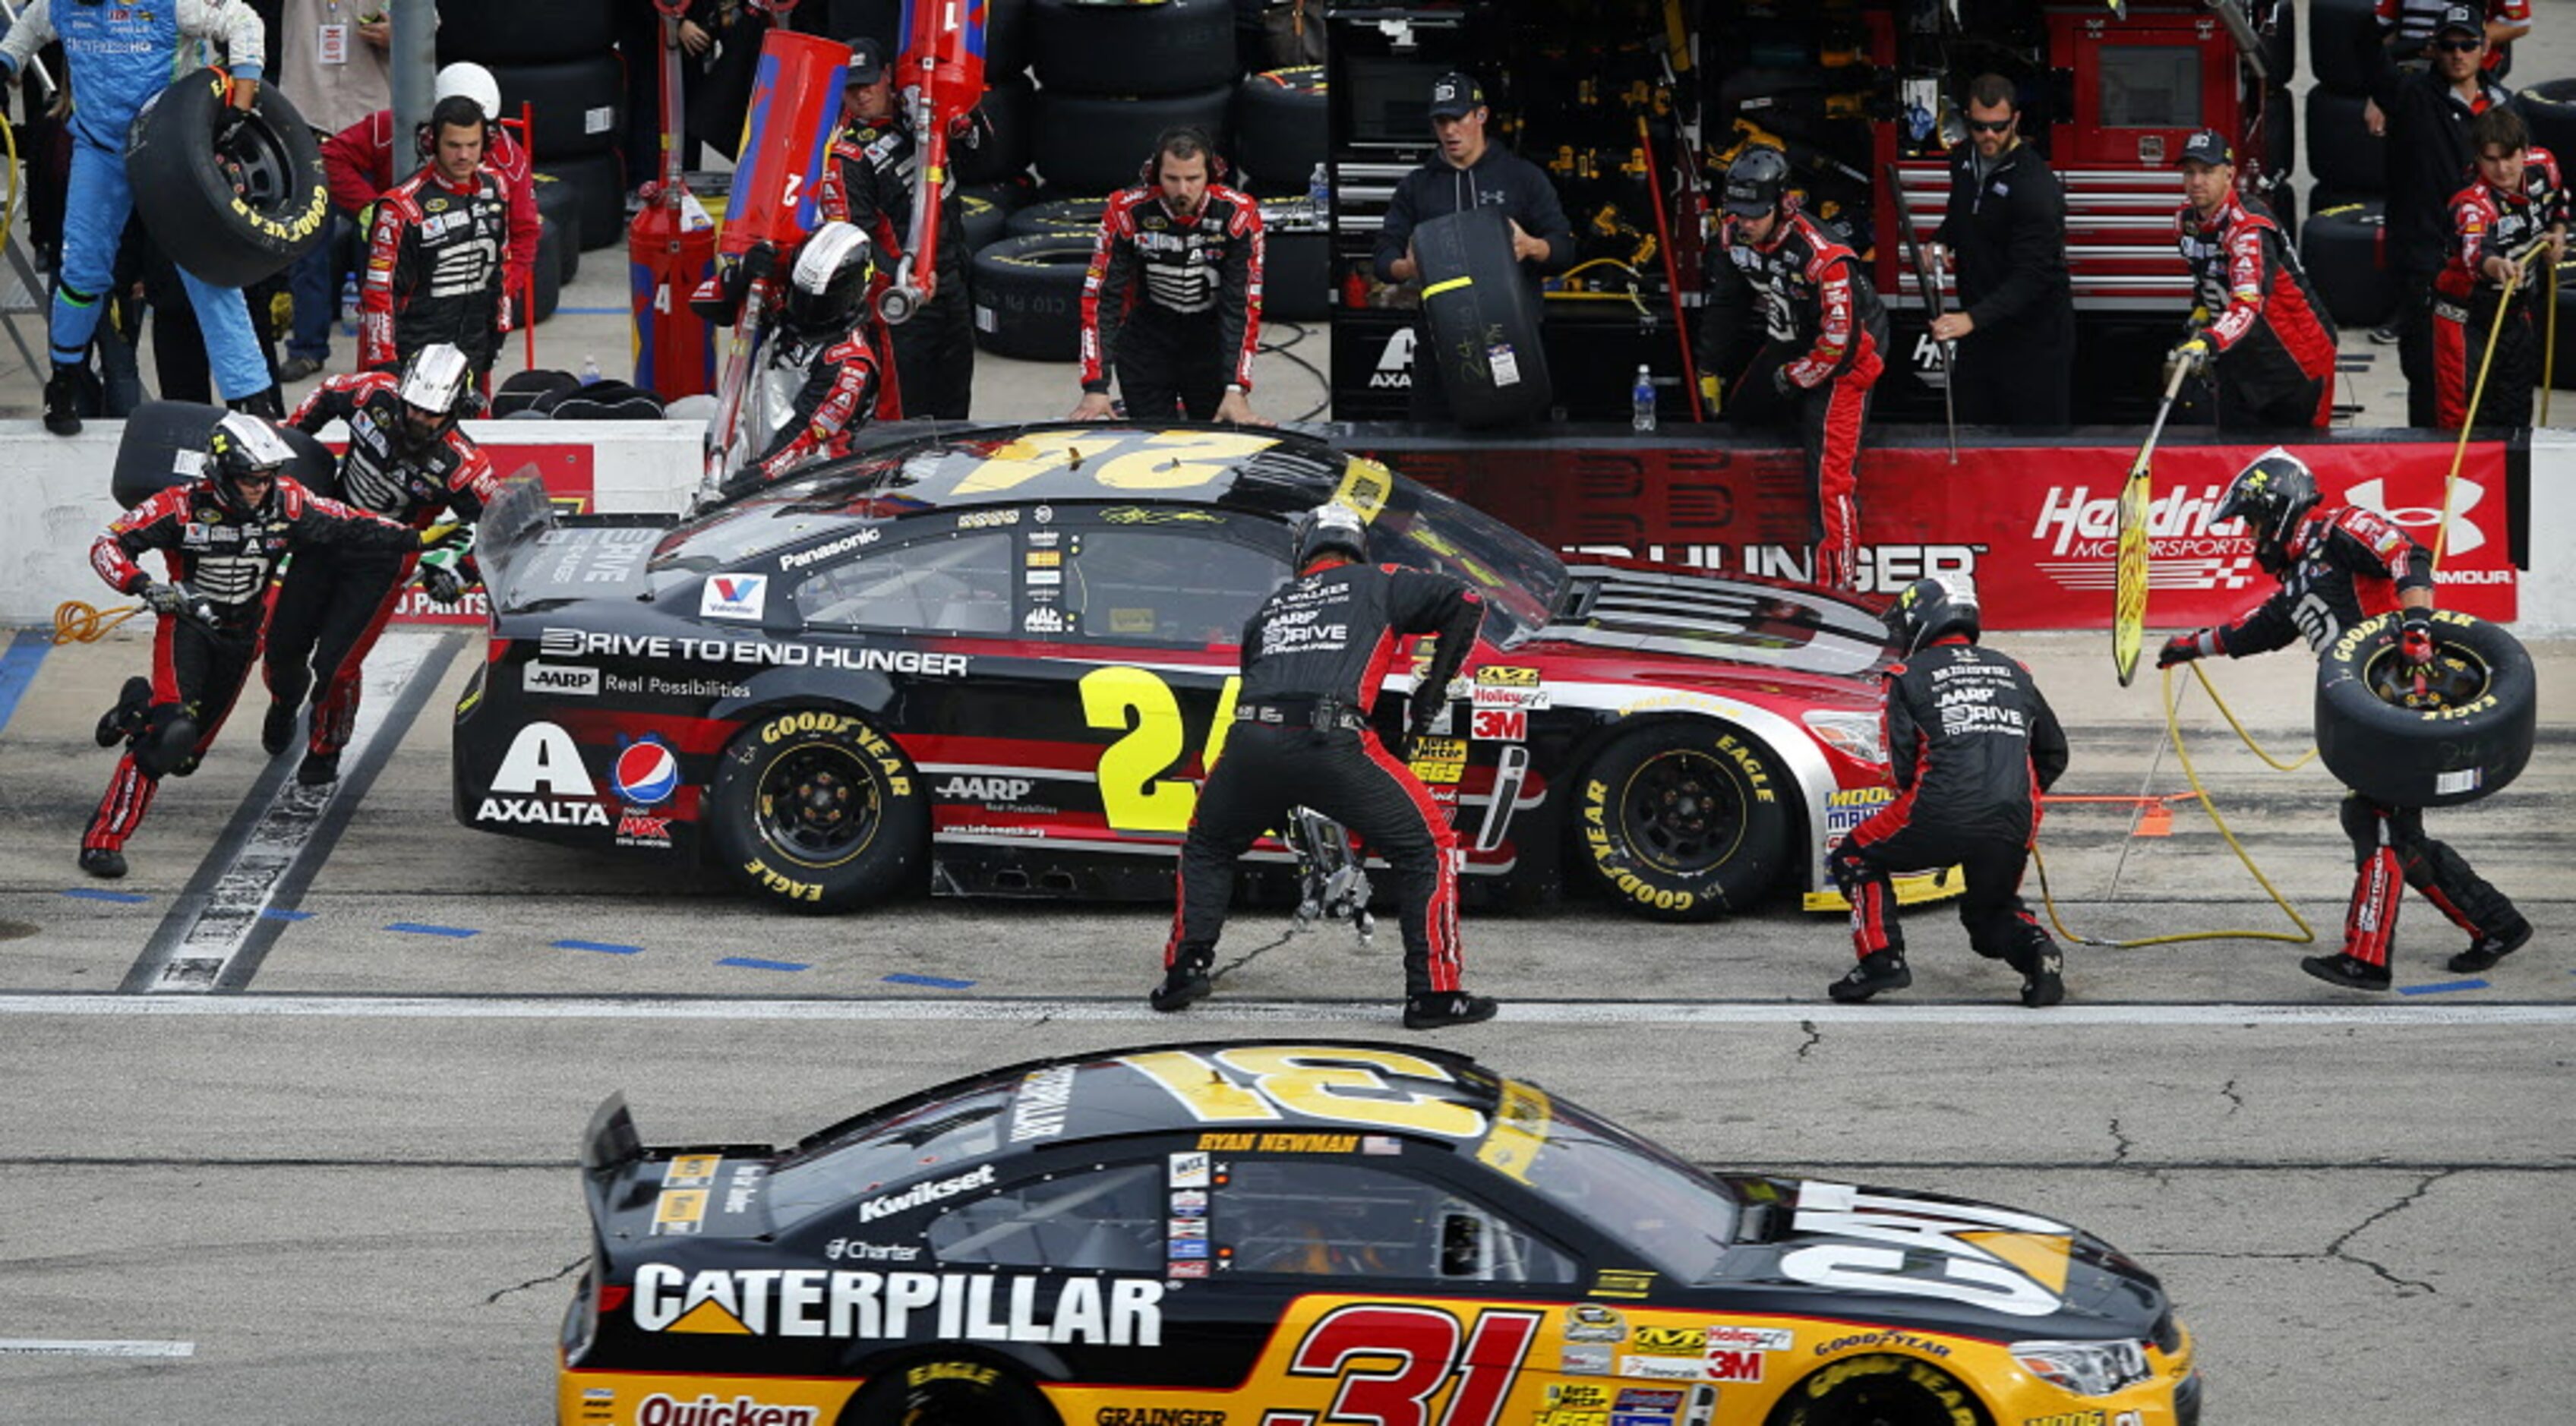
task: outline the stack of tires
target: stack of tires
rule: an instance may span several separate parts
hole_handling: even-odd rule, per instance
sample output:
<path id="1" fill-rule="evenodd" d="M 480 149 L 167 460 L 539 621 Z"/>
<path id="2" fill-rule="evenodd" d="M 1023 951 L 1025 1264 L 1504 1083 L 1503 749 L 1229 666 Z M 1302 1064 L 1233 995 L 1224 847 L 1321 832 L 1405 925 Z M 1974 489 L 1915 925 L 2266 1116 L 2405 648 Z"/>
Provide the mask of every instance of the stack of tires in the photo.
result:
<path id="1" fill-rule="evenodd" d="M 527 138 L 535 169 L 561 186 L 549 206 L 560 234 L 557 246 L 569 254 L 623 242 L 625 178 L 617 149 L 623 122 L 624 75 L 615 48 L 615 0 L 439 0 L 439 63 L 473 61 L 489 68 L 500 87 L 505 119 L 517 119 L 524 105 L 530 119 Z"/>
<path id="2" fill-rule="evenodd" d="M 1320 66 L 1297 66 L 1247 75 L 1236 88 L 1234 111 L 1236 182 L 1263 202 L 1267 240 L 1264 292 L 1264 317 L 1290 321 L 1325 321 L 1331 310 L 1331 237 L 1328 213 L 1310 212 L 1304 204 L 1284 207 L 1273 200 L 1300 200 L 1309 194 L 1314 173 L 1329 157 L 1325 70 Z"/>
<path id="3" fill-rule="evenodd" d="M 2372 0 L 2312 0 L 2308 13 L 2310 66 L 2315 82 L 2305 101 L 2306 157 L 2313 184 L 2299 240 L 2302 260 L 2337 325 L 2349 330 L 2374 327 L 2390 319 L 2398 292 L 2384 261 L 2384 141 L 2369 134 L 2365 119 L 2369 80 L 2367 50 L 2379 34 Z"/>

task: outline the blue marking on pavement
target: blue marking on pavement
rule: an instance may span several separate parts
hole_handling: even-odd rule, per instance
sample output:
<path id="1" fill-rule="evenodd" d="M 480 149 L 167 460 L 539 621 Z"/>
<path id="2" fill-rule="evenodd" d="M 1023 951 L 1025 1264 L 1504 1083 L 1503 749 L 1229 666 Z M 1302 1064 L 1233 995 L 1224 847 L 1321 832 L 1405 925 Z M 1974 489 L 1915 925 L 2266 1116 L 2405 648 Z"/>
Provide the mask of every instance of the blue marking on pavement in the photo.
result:
<path id="1" fill-rule="evenodd" d="M 262 919 L 293 923 L 311 919 L 316 913 L 272 907 L 262 909 L 260 915 Z"/>
<path id="2" fill-rule="evenodd" d="M 2398 987 L 2398 993 L 2405 995 L 2437 994 L 2488 988 L 2489 982 L 2483 979 L 2472 978 L 2463 980 Z"/>
<path id="3" fill-rule="evenodd" d="M 747 957 L 725 957 L 717 960 L 717 965 L 786 972 L 800 972 L 811 968 L 809 964 L 787 962 Z"/>
<path id="4" fill-rule="evenodd" d="M 558 314 L 581 315 L 606 315 L 631 316 L 634 310 L 627 305 L 609 306 L 559 306 L 553 310 Z"/>
<path id="5" fill-rule="evenodd" d="M 621 955 L 639 954 L 644 949 L 640 946 L 575 939 L 563 939 L 550 943 L 556 948 L 582 950 Z"/>
<path id="6" fill-rule="evenodd" d="M 888 983 L 939 989 L 962 989 L 972 987 L 976 981 L 903 973 L 894 973 L 882 977 L 883 981 Z"/>
<path id="7" fill-rule="evenodd" d="M 0 656 L 0 727 L 5 727 L 20 699 L 32 682 L 45 655 L 53 645 L 50 631 L 27 629 L 19 632 Z"/>
<path id="8" fill-rule="evenodd" d="M 150 897 L 145 894 L 115 891 L 85 887 L 65 889 L 61 894 L 69 897 L 125 904 L 135 904 L 149 901 Z"/>
<path id="9" fill-rule="evenodd" d="M 478 930 L 408 922 L 394 922 L 382 928 L 389 931 L 457 938 L 468 938 L 479 934 Z"/>

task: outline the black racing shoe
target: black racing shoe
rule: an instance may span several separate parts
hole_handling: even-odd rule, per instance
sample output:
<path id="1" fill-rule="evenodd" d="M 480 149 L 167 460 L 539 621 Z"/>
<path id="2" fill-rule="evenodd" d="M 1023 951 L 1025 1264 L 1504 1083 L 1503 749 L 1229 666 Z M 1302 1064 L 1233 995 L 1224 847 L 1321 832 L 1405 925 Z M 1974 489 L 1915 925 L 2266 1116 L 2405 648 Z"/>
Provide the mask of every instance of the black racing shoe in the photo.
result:
<path id="1" fill-rule="evenodd" d="M 263 719 L 261 741 L 264 750 L 272 757 L 282 754 L 292 745 L 297 728 L 299 709 L 298 704 L 272 699 Z"/>
<path id="2" fill-rule="evenodd" d="M 338 766 L 340 755 L 336 753 L 325 754 L 308 752 L 298 767 L 295 779 L 303 786 L 317 786 L 335 783 L 339 775 Z"/>
<path id="3" fill-rule="evenodd" d="M 2020 991 L 2022 1002 L 2027 1008 L 2044 1008 L 2058 1005 L 2064 1000 L 2065 992 L 2062 980 L 2062 953 L 2053 946 L 2035 956 L 2035 966 L 2024 968 L 2024 980 Z"/>
<path id="4" fill-rule="evenodd" d="M 2489 969 L 2527 943 L 2532 935 L 2532 928 L 2526 919 L 2516 929 L 2502 935 L 2483 935 L 2468 948 L 2448 961 L 2448 968 L 2455 972 L 2481 972 Z"/>
<path id="5" fill-rule="evenodd" d="M 1212 993 L 1212 980 L 1205 966 L 1184 963 L 1169 968 L 1163 982 L 1149 993 L 1149 1005 L 1157 1012 L 1171 1013 L 1179 1011 Z"/>
<path id="6" fill-rule="evenodd" d="M 2401 323 L 2394 319 L 2371 330 L 2369 334 L 2369 340 L 2376 345 L 2396 345 L 2404 338 Z"/>
<path id="7" fill-rule="evenodd" d="M 1901 953 L 1892 950 L 1873 953 L 1863 958 L 1844 976 L 1829 985 L 1828 992 L 1833 1001 L 1849 1003 L 1865 1001 L 1880 992 L 1905 989 L 1911 985 L 1911 975 Z"/>
<path id="8" fill-rule="evenodd" d="M 132 675 L 124 684 L 116 704 L 99 718 L 94 735 L 99 747 L 108 748 L 140 731 L 151 700 L 152 686 L 148 679 Z"/>
<path id="9" fill-rule="evenodd" d="M 84 414 L 94 414 L 102 405 L 98 380 L 84 365 L 55 364 L 43 390 L 43 419 L 46 429 L 53 434 L 68 436 L 81 433 Z"/>
<path id="10" fill-rule="evenodd" d="M 2391 988 L 2392 979 L 2390 971 L 2384 966 L 2374 966 L 2344 952 L 2329 956 L 2315 956 L 2302 958 L 2300 965 L 2305 972 L 2327 983 L 2350 989 L 2373 991 L 2385 991 Z"/>
<path id="11" fill-rule="evenodd" d="M 1423 1030 L 1483 1022 L 1494 1018 L 1500 1008 L 1496 998 L 1472 995 L 1462 992 L 1440 992 L 1408 996 L 1403 1009 L 1403 1023 L 1406 1029 Z"/>
<path id="12" fill-rule="evenodd" d="M 120 851 L 106 848 L 84 847 L 79 854 L 78 862 L 81 869 L 93 876 L 105 879 L 124 878 L 128 869 L 126 860 Z"/>

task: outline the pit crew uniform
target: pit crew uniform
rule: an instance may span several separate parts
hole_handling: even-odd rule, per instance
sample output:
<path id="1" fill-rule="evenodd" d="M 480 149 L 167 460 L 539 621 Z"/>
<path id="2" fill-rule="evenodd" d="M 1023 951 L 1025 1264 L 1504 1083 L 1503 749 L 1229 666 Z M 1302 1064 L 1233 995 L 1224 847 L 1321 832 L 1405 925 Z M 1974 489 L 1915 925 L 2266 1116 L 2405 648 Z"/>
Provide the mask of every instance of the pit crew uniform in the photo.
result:
<path id="1" fill-rule="evenodd" d="M 1855 253 L 1795 207 L 1784 203 L 1770 244 L 1759 246 L 1741 238 L 1733 214 L 1723 219 L 1720 250 L 1709 259 L 1709 307 L 1700 344 L 1701 369 L 1723 375 L 1740 372 L 1723 405 L 1729 418 L 1769 421 L 1785 414 L 1796 422 L 1818 511 L 1814 525 L 1816 580 L 1844 589 L 1858 587 L 1856 467 L 1872 390 L 1882 371 L 1889 337 L 1887 317 Z M 1762 338 L 1747 356 L 1748 335 L 1758 327 Z"/>
<path id="2" fill-rule="evenodd" d="M 123 158 L 128 129 L 145 102 L 171 84 L 182 42 L 209 38 L 223 43 L 234 79 L 258 80 L 265 58 L 262 25 L 250 5 L 239 0 L 167 0 L 160 5 L 108 5 L 70 0 L 29 0 L 0 46 L 0 67 L 13 79 L 37 51 L 59 39 L 78 98 L 70 119 L 72 154 L 58 273 L 48 321 L 51 361 L 57 369 L 83 367 L 111 285 L 114 261 L 133 203 Z M 181 266 L 179 273 L 203 334 L 216 391 L 226 402 L 243 407 L 275 386 L 240 290 L 207 284 Z"/>
<path id="3" fill-rule="evenodd" d="M 2208 313 L 2203 334 L 2212 346 L 2218 424 L 2222 429 L 2249 426 L 2328 426 L 2332 412 L 2337 335 L 2283 230 L 2262 203 L 2231 193 L 2214 218 L 2204 223 L 2192 206 L 2182 206 L 2176 217 L 2177 245 L 2193 276 L 2196 320 Z"/>
<path id="4" fill-rule="evenodd" d="M 939 221 L 935 292 L 928 303 L 890 331 L 905 416 L 963 420 L 969 415 L 975 358 L 962 196 L 954 180 L 944 185 Z M 912 189 L 919 162 L 919 144 L 898 116 L 876 123 L 851 125 L 835 136 L 816 196 L 823 217 L 849 222 L 869 235 L 876 247 L 879 270 L 891 274 L 903 258 L 912 220 Z"/>
<path id="5" fill-rule="evenodd" d="M 1107 393 L 1114 371 L 1130 419 L 1162 422 L 1183 411 L 1190 420 L 1211 420 L 1229 385 L 1249 392 L 1260 327 L 1265 240 L 1257 203 L 1247 194 L 1212 180 L 1197 214 L 1186 221 L 1172 216 L 1151 181 L 1112 195 L 1106 206 L 1082 294 L 1081 385 L 1086 393 Z"/>
<path id="6" fill-rule="evenodd" d="M 390 110 L 380 110 L 332 135 L 321 144 L 326 179 L 333 203 L 353 216 L 363 212 L 395 185 L 394 121 Z M 507 292 L 532 294 L 533 266 L 543 231 L 543 217 L 536 202 L 531 158 L 501 123 L 487 125 L 490 137 L 481 168 L 501 182 L 508 210 Z"/>
<path id="7" fill-rule="evenodd" d="M 754 458 L 727 484 L 730 489 L 773 481 L 810 462 L 849 453 L 852 436 L 871 419 L 898 420 L 894 382 L 884 380 L 889 360 L 875 345 L 874 319 L 863 317 L 856 326 L 836 336 L 808 337 L 783 328 L 770 334 L 747 391 L 745 419 L 752 423 Z"/>
<path id="8" fill-rule="evenodd" d="M 2548 261 L 2546 252 L 2534 260 L 2533 276 L 2517 286 L 2509 307 L 2502 303 L 2502 285 L 2480 270 L 2486 257 L 2507 257 L 2568 222 L 2568 199 L 2556 160 L 2547 149 L 2534 146 L 2527 151 L 2521 194 L 2508 194 L 2479 179 L 2452 198 L 2453 236 L 2444 268 L 2434 279 L 2432 331 L 2438 425 L 2459 430 L 2469 419 L 2469 403 L 2493 332 L 2493 354 L 2476 414 L 2480 425 L 2510 428 L 2532 423 L 2533 392 L 2544 371 L 2544 347 L 2535 306 L 2546 298 L 2538 266 Z"/>
<path id="9" fill-rule="evenodd" d="M 502 290 L 505 263 L 516 261 L 509 244 L 509 207 L 506 183 L 488 169 L 479 169 L 465 186 L 451 186 L 431 167 L 425 167 L 379 199 L 360 294 L 359 367 L 365 371 L 390 371 L 419 347 L 442 341 L 460 348 L 479 381 L 487 380 L 503 335 L 510 331 L 510 314 Z"/>

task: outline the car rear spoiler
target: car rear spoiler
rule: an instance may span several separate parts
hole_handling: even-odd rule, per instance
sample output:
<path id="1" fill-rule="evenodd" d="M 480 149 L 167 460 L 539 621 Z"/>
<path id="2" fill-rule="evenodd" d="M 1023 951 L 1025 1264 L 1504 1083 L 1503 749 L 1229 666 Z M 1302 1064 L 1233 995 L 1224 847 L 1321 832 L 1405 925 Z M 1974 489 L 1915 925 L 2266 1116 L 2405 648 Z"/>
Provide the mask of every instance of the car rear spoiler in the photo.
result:
<path id="1" fill-rule="evenodd" d="M 567 514 L 531 472 L 507 479 L 480 518 L 474 554 L 495 613 L 514 613 L 549 600 L 616 593 L 643 577 L 644 566 L 676 517 L 647 513 Z M 602 565 L 602 552 L 616 556 L 613 571 Z"/>
<path id="2" fill-rule="evenodd" d="M 580 1149 L 579 1162 L 586 1174 L 597 1176 L 612 1174 L 626 1165 L 643 1158 L 643 1145 L 622 1092 L 610 1094 L 595 1111 L 584 1134 Z"/>

